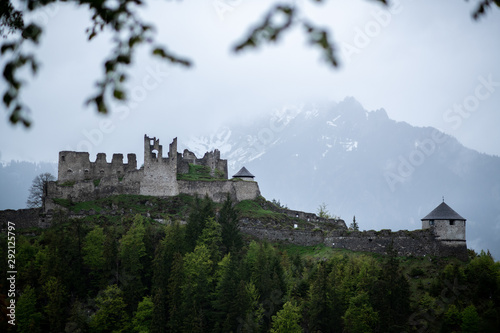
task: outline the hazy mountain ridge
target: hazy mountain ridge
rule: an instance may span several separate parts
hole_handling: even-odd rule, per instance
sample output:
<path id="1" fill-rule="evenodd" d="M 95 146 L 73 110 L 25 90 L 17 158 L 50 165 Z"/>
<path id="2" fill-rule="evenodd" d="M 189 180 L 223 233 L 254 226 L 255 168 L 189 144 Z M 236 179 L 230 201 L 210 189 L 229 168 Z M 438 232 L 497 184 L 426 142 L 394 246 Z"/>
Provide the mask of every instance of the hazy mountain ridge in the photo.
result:
<path id="1" fill-rule="evenodd" d="M 325 202 L 332 214 L 339 215 L 349 223 L 355 215 L 362 229 L 420 229 L 420 219 L 436 207 L 444 196 L 447 203 L 468 220 L 467 239 L 470 247 L 489 249 L 499 258 L 500 252 L 500 158 L 480 153 L 465 147 L 454 138 L 431 127 L 416 127 L 389 119 L 385 110 L 367 111 L 353 98 L 347 98 L 343 101 L 329 106 L 295 107 L 281 109 L 266 119 L 260 119 L 251 124 L 224 128 L 212 137 L 192 138 L 186 145 L 197 153 L 218 148 L 223 158 L 228 159 L 230 176 L 244 165 L 255 175 L 264 196 L 269 199 L 276 198 L 291 208 L 315 212 L 320 203 Z"/>

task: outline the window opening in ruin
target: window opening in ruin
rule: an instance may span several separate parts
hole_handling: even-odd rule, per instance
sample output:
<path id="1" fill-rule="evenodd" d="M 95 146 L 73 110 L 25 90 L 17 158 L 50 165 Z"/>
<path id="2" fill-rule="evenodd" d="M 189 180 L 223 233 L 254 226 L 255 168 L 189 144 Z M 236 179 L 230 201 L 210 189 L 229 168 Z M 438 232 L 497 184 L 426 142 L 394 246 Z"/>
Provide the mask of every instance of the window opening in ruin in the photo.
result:
<path id="1" fill-rule="evenodd" d="M 67 170 L 68 173 L 72 173 L 73 171 L 70 169 Z"/>
<path id="2" fill-rule="evenodd" d="M 89 169 L 85 169 L 84 171 L 86 175 L 87 174 L 89 173 Z"/>
<path id="3" fill-rule="evenodd" d="M 62 156 L 61 159 L 64 163 L 65 160 L 65 156 Z"/>
<path id="4" fill-rule="evenodd" d="M 455 223 L 455 221 L 454 220 L 450 220 L 450 225 L 454 225 Z"/>
<path id="5" fill-rule="evenodd" d="M 158 150 L 155 149 L 151 151 L 151 154 L 152 158 L 156 158 L 158 155 Z"/>
<path id="6" fill-rule="evenodd" d="M 434 226 L 434 220 L 430 220 L 429 223 L 430 226 Z"/>
<path id="7" fill-rule="evenodd" d="M 104 174 L 104 170 L 101 169 L 100 172 L 102 174 Z"/>

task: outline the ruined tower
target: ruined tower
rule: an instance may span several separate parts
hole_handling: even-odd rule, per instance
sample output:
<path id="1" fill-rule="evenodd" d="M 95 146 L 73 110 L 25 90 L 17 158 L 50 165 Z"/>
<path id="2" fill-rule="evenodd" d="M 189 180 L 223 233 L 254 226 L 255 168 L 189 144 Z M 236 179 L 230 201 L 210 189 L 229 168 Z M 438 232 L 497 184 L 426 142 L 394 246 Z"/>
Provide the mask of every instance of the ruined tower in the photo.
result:
<path id="1" fill-rule="evenodd" d="M 177 138 L 174 138 L 173 142 L 169 145 L 168 157 L 163 157 L 163 147 L 159 143 L 159 139 L 149 137 L 145 134 L 144 139 L 144 163 L 143 178 L 140 187 L 140 195 L 165 196 L 173 196 L 179 194 L 177 179 Z"/>

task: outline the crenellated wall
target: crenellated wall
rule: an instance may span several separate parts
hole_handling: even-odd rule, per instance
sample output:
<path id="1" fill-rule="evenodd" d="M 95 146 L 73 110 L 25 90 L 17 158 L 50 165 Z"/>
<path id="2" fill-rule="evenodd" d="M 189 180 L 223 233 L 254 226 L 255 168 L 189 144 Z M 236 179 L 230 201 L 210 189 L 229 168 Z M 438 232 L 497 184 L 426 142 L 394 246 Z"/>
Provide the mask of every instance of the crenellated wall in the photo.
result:
<path id="1" fill-rule="evenodd" d="M 127 154 L 128 163 L 123 163 L 123 154 L 113 154 L 111 163 L 107 163 L 106 154 L 102 153 L 97 154 L 96 161 L 91 163 L 88 152 L 61 151 L 59 154 L 58 181 L 62 183 L 73 181 L 79 181 L 95 179 L 99 179 L 104 177 L 113 176 L 120 177 L 127 173 L 136 171 L 137 167 L 136 154 Z"/>
<path id="2" fill-rule="evenodd" d="M 163 157 L 163 148 L 158 138 L 144 135 L 144 166 L 137 170 L 136 154 L 127 154 L 128 162 L 123 163 L 123 154 L 113 154 L 112 160 L 109 164 L 104 153 L 98 153 L 95 162 L 91 162 L 87 152 L 62 151 L 59 155 L 58 182 L 49 182 L 44 203 L 45 210 L 53 209 L 58 207 L 52 199 L 66 199 L 76 202 L 92 200 L 118 194 L 136 194 L 158 196 L 173 196 L 183 193 L 202 196 L 207 195 L 218 202 L 224 200 L 228 192 L 237 201 L 257 198 L 260 194 L 257 182 L 242 183 L 228 180 L 227 161 L 220 158 L 220 152 L 216 150 L 207 153 L 201 158 L 197 158 L 195 154 L 186 149 L 182 155 L 177 152 L 177 137 L 170 143 L 167 156 Z M 206 166 L 210 169 L 213 177 L 222 180 L 212 181 L 181 181 L 176 179 L 178 174 L 188 173 L 190 164 Z"/>

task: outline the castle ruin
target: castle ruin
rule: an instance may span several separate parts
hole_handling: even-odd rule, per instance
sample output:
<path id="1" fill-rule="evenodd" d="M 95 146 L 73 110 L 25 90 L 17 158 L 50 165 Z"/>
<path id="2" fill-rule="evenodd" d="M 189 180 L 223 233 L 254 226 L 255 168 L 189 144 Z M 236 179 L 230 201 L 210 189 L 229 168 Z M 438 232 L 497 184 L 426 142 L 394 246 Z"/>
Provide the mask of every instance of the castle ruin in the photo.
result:
<path id="1" fill-rule="evenodd" d="M 169 197 L 181 194 L 207 196 L 215 202 L 223 202 L 229 193 L 234 202 L 256 199 L 261 195 L 258 184 L 253 180 L 254 176 L 244 167 L 228 180 L 227 160 L 221 159 L 219 150 L 208 152 L 201 158 L 197 158 L 195 154 L 186 149 L 182 154 L 177 152 L 177 138 L 170 143 L 166 157 L 163 157 L 163 148 L 159 140 L 144 135 L 144 165 L 137 169 L 136 154 L 127 154 L 127 163 L 124 163 L 122 154 L 113 154 L 111 163 L 107 162 L 105 153 L 98 153 L 95 162 L 90 161 L 88 152 L 61 151 L 59 155 L 58 180 L 47 184 L 44 195 L 44 203 L 42 209 L 30 209 L 15 211 L 0 211 L 0 225 L 6 225 L 6 221 L 14 221 L 21 227 L 49 227 L 52 212 L 60 208 L 61 199 L 71 202 L 81 202 L 94 200 L 120 194 L 130 194 L 163 197 Z M 240 231 L 257 238 L 300 245 L 310 245 L 323 244 L 333 248 L 372 252 L 383 254 L 391 247 L 401 256 L 423 256 L 427 255 L 443 257 L 452 256 L 465 260 L 468 256 L 466 242 L 466 220 L 445 203 L 444 198 L 442 203 L 422 219 L 422 228 L 414 231 L 402 230 L 398 231 L 382 230 L 357 231 L 348 229 L 344 221 L 340 219 L 324 219 L 312 214 L 281 208 L 280 214 L 287 217 L 277 221 L 260 220 L 256 218 L 242 218 L 239 222 Z M 90 212 L 71 213 L 73 218 L 80 218 L 88 214 L 96 214 Z"/>
<path id="2" fill-rule="evenodd" d="M 59 152 L 58 181 L 48 182 L 44 203 L 44 211 L 58 207 L 53 199 L 65 199 L 74 202 L 79 202 L 93 200 L 119 194 L 132 194 L 165 197 L 185 194 L 207 196 L 217 202 L 223 201 L 228 194 L 236 201 L 256 198 L 261 194 L 257 182 L 253 181 L 248 182 L 237 179 L 228 179 L 227 160 L 221 159 L 219 150 L 208 152 L 201 158 L 197 158 L 195 154 L 187 149 L 181 154 L 177 152 L 177 137 L 170 143 L 167 156 L 163 158 L 163 147 L 158 139 L 144 135 L 144 165 L 137 169 L 136 154 L 127 154 L 127 163 L 123 163 L 123 154 L 113 154 L 111 164 L 106 161 L 106 154 L 102 153 L 97 154 L 96 161 L 91 163 L 88 152 L 63 151 Z M 189 175 L 196 166 L 200 167 L 209 179 L 201 180 L 184 180 L 184 175 Z"/>

